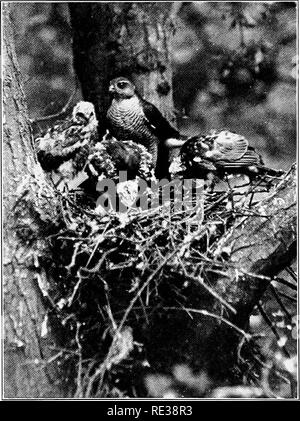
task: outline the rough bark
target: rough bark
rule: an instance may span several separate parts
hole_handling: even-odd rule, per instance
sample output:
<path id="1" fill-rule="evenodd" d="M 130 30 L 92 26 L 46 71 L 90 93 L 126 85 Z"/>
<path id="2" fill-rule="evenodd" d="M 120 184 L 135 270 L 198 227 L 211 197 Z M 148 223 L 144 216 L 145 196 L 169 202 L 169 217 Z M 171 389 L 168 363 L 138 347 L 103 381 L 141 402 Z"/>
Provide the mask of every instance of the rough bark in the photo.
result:
<path id="1" fill-rule="evenodd" d="M 110 100 L 108 93 L 109 82 L 112 78 L 120 76 L 129 77 L 136 85 L 140 93 L 149 101 L 155 104 L 170 121 L 174 120 L 173 109 L 172 84 L 172 75 L 170 51 L 170 43 L 173 33 L 172 3 L 110 3 L 69 3 L 73 33 L 74 67 L 81 84 L 84 98 L 96 105 L 99 121 L 103 122 Z"/>
<path id="2" fill-rule="evenodd" d="M 39 266 L 39 256 L 46 253 L 44 239 L 56 218 L 57 204 L 53 191 L 46 181 L 43 173 L 35 157 L 24 94 L 22 89 L 21 78 L 15 54 L 9 4 L 3 6 L 3 52 L 4 56 L 3 89 L 4 114 L 3 129 L 3 198 L 3 287 L 4 309 L 4 397 L 60 397 L 64 395 L 63 388 L 58 384 L 57 359 L 51 364 L 46 361 L 55 352 L 49 348 L 57 343 L 55 337 L 51 330 L 50 322 L 46 323 L 47 312 L 44 304 L 46 299 L 48 285 L 45 275 Z"/>
<path id="3" fill-rule="evenodd" d="M 273 193 L 254 208 L 254 215 L 242 217 L 219 243 L 216 252 L 218 254 L 225 250 L 229 255 L 228 263 L 238 269 L 239 275 L 235 269 L 229 268 L 224 276 L 220 277 L 217 282 L 216 288 L 222 295 L 237 311 L 236 319 L 242 324 L 244 317 L 249 316 L 254 306 L 268 287 L 271 278 L 290 265 L 296 258 L 297 232 L 297 194 L 296 181 L 297 173 L 294 165 L 281 183 L 274 189 Z"/>

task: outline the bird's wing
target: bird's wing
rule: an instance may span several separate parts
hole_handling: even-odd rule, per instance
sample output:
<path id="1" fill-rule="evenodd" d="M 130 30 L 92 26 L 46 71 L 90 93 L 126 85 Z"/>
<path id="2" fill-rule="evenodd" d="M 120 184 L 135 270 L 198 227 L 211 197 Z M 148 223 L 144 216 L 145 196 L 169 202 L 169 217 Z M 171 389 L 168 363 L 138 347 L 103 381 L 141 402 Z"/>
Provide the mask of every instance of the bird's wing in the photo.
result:
<path id="1" fill-rule="evenodd" d="M 245 154 L 244 153 L 240 160 L 230 160 L 232 161 L 224 160 L 220 160 L 215 164 L 219 167 L 223 167 L 225 169 L 231 169 L 244 167 L 255 166 L 264 166 L 264 163 L 261 156 L 256 152 L 254 148 L 250 147 L 249 147 Z"/>
<path id="2" fill-rule="evenodd" d="M 147 125 L 159 139 L 164 140 L 171 138 L 181 138 L 180 133 L 174 128 L 154 105 L 142 99 L 140 99 L 143 110 L 145 117 L 145 122 Z"/>
<path id="3" fill-rule="evenodd" d="M 84 146 L 88 144 L 92 134 L 83 130 L 84 126 L 78 123 L 74 123 L 70 118 L 65 121 L 55 125 L 52 128 L 48 129 L 44 135 L 35 139 L 35 146 L 38 158 L 44 170 L 49 171 L 56 169 L 64 162 L 74 158 L 74 156 L 80 152 Z"/>
<path id="4" fill-rule="evenodd" d="M 219 134 L 214 140 L 213 150 L 211 151 L 212 159 L 215 153 L 217 160 L 233 161 L 241 159 L 248 150 L 248 143 L 247 139 L 240 135 L 228 131 L 224 131 L 219 133 Z"/>

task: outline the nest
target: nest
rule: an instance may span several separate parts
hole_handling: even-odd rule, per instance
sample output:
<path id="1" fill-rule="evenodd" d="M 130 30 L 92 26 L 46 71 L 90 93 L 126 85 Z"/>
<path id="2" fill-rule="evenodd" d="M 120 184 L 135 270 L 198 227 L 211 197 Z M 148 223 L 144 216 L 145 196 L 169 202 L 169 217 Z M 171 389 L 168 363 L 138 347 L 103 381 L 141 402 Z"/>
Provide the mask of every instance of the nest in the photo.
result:
<path id="1" fill-rule="evenodd" d="M 205 200 L 190 199 L 194 206 L 177 210 L 172 200 L 144 211 L 138 207 L 130 207 L 123 213 L 112 211 L 99 215 L 96 210 L 83 205 L 76 192 L 59 192 L 61 208 L 59 225 L 61 229 L 49 238 L 52 254 L 48 269 L 55 281 L 53 288 L 52 305 L 55 316 L 61 326 L 63 339 L 62 346 L 59 356 L 61 363 L 68 368 L 66 381 L 71 381 L 75 397 L 147 396 L 144 380 L 146 375 L 171 370 L 175 362 L 181 362 L 195 369 L 201 366 L 197 352 L 196 340 L 190 340 L 193 335 L 197 335 L 193 320 L 194 314 L 201 318 L 220 317 L 210 313 L 211 303 L 217 301 L 225 308 L 227 304 L 215 291 L 209 280 L 213 272 L 218 273 L 226 267 L 226 251 L 216 250 L 216 243 L 240 216 L 251 213 L 251 208 L 276 180 L 269 180 L 268 186 L 260 179 L 254 184 L 234 189 L 222 188 L 211 193 L 202 191 Z M 131 189 L 130 184 L 126 184 L 127 191 Z"/>

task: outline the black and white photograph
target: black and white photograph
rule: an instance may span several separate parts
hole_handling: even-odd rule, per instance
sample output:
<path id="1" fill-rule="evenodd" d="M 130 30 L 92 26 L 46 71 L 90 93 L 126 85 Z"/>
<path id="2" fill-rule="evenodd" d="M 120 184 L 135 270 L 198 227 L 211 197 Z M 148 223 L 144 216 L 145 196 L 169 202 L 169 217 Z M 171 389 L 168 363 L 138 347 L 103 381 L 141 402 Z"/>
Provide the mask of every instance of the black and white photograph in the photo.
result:
<path id="1" fill-rule="evenodd" d="M 148 415 L 190 416 L 197 401 L 297 401 L 299 397 L 299 314 L 297 260 L 298 213 L 299 11 L 297 1 L 269 1 L 121 2 L 9 1 L 1 3 L 2 162 L 1 401 L 106 401 L 106 415 L 129 415 L 136 419 Z M 160 403 L 144 413 L 139 402 Z"/>

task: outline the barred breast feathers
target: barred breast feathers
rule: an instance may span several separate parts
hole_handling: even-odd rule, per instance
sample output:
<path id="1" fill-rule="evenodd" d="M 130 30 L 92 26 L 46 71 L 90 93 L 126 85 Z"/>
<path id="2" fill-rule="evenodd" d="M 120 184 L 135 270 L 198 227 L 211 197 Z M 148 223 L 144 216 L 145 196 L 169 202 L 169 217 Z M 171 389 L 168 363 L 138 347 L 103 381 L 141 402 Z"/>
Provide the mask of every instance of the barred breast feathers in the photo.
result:
<path id="1" fill-rule="evenodd" d="M 139 116 L 143 116 L 143 111 L 141 106 L 137 97 L 131 97 L 133 98 L 119 100 L 113 99 L 112 103 L 108 111 L 108 117 L 115 119 L 124 119 L 128 120 L 133 116 L 137 117 Z"/>
<path id="2" fill-rule="evenodd" d="M 138 97 L 131 97 L 133 98 L 119 100 L 113 99 L 112 103 L 108 111 L 107 115 L 111 122 L 113 135 L 117 136 L 125 136 L 125 138 L 138 137 L 155 137 L 148 128 L 145 124 L 145 116 L 141 105 Z"/>

